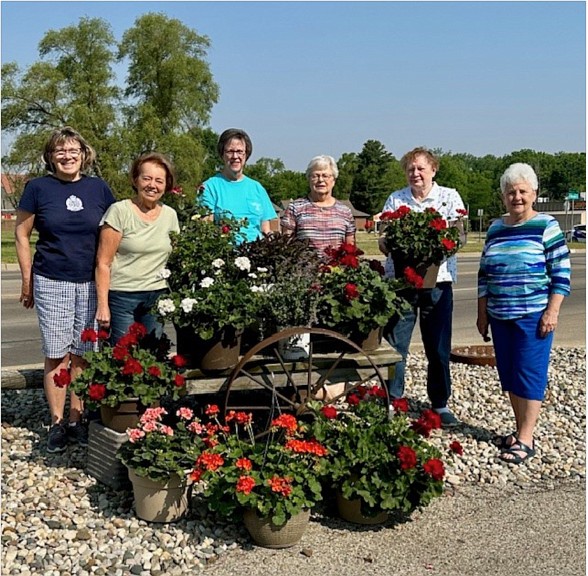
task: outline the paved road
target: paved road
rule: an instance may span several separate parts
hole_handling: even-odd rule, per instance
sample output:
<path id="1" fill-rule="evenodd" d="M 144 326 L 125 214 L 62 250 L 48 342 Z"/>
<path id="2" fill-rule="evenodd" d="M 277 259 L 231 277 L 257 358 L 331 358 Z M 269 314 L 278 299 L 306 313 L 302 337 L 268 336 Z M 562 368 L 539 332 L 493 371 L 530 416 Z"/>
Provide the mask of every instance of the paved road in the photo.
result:
<path id="1" fill-rule="evenodd" d="M 35 310 L 25 310 L 18 302 L 20 287 L 20 277 L 15 265 L 9 266 L 8 270 L 3 269 L 1 274 L 2 284 L 2 316 L 1 320 L 2 338 L 2 367 L 8 367 L 42 363 L 43 359 L 40 348 L 39 333 Z M 459 273 L 458 282 L 455 288 L 454 325 L 453 345 L 460 346 L 482 343 L 475 327 L 476 309 L 476 277 L 479 258 L 476 254 L 459 255 Z M 586 252 L 572 253 L 572 295 L 565 301 L 560 318 L 560 325 L 556 333 L 555 346 L 586 346 Z M 420 337 L 417 327 L 413 340 L 413 349 L 420 349 Z M 173 328 L 168 332 L 173 335 Z"/>

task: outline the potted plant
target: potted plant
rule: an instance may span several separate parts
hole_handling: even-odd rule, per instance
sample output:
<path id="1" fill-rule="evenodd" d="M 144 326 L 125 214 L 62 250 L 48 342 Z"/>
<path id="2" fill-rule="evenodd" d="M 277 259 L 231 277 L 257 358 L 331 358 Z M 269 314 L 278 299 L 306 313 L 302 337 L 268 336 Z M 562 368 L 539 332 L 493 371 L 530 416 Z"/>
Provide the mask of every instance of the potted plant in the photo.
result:
<path id="1" fill-rule="evenodd" d="M 318 323 L 343 334 L 360 343 L 374 333 L 378 336 L 369 343 L 362 345 L 366 351 L 378 347 L 381 336 L 380 330 L 395 313 L 400 313 L 407 305 L 406 301 L 398 295 L 398 291 L 405 286 L 405 282 L 401 280 L 384 279 L 384 269 L 379 261 L 361 259 L 363 252 L 354 245 L 344 243 L 338 249 L 327 249 L 328 262 L 322 269 L 318 282 L 320 286 L 320 299 L 318 307 Z"/>
<path id="2" fill-rule="evenodd" d="M 223 424 L 217 418 L 218 406 L 207 406 L 206 413 L 211 417 L 205 442 L 209 447 L 200 454 L 191 475 L 194 481 L 204 481 L 205 488 L 203 494 L 209 509 L 226 517 L 233 518 L 243 515 L 245 523 L 254 539 L 261 544 L 273 547 L 282 547 L 295 544 L 301 536 L 310 511 L 322 498 L 320 481 L 318 477 L 319 463 L 327 454 L 327 449 L 308 434 L 308 428 L 291 415 L 284 414 L 274 419 L 267 434 L 254 437 L 254 424 L 250 413 L 229 411 Z M 287 537 L 287 542 L 277 542 L 279 529 L 287 526 L 288 530 L 281 533 Z M 293 534 L 288 534 L 293 524 L 296 528 Z M 263 540 L 264 535 L 271 537 L 269 542 Z"/>
<path id="3" fill-rule="evenodd" d="M 171 344 L 167 337 L 155 338 L 147 333 L 145 326 L 139 323 L 134 323 L 123 337 L 113 346 L 107 343 L 108 334 L 101 330 L 85 329 L 82 334 L 82 340 L 97 343 L 99 349 L 83 354 L 88 365 L 77 378 L 70 382 L 65 382 L 84 402 L 90 410 L 100 409 L 103 424 L 119 432 L 124 432 L 127 427 L 135 424 L 140 411 L 157 403 L 164 397 L 177 401 L 185 391 L 185 378 L 178 372 L 185 364 L 185 360 L 179 355 L 169 356 Z M 133 406 L 121 415 L 117 413 L 117 409 L 127 402 Z M 57 374 L 56 383 L 61 375 Z"/>
<path id="4" fill-rule="evenodd" d="M 433 429 L 440 428 L 440 418 L 433 410 L 425 410 L 418 420 L 412 422 L 407 416 L 408 404 L 406 399 L 392 400 L 392 414 L 386 402 L 386 392 L 379 387 L 361 386 L 347 396 L 346 403 L 342 406 L 324 405 L 313 400 L 307 404 L 316 416 L 310 428 L 313 435 L 328 448 L 329 454 L 321 464 L 328 483 L 337 491 L 339 508 L 343 516 L 358 522 L 370 523 L 370 519 L 385 513 L 409 514 L 414 510 L 428 504 L 433 498 L 442 494 L 443 487 L 444 467 L 439 451 L 426 440 Z M 360 514 L 349 513 L 340 505 L 356 501 Z"/>
<path id="5" fill-rule="evenodd" d="M 121 445 L 117 452 L 117 458 L 129 469 L 129 477 L 132 482 L 137 516 L 145 520 L 159 522 L 168 522 L 180 519 L 188 508 L 188 494 L 189 490 L 188 473 L 204 446 L 201 436 L 203 427 L 190 408 L 182 407 L 178 408 L 173 419 L 163 407 L 146 409 L 136 427 L 127 429 L 128 441 Z"/>
<path id="6" fill-rule="evenodd" d="M 171 293 L 161 296 L 156 305 L 156 311 L 163 320 L 174 322 L 178 339 L 178 349 L 190 361 L 206 371 L 224 370 L 237 362 L 239 351 L 239 334 L 257 319 L 258 298 L 251 288 L 249 277 L 251 265 L 247 258 L 236 253 L 238 222 L 228 217 L 220 226 L 206 219 L 202 209 L 196 207 L 192 216 L 182 225 L 180 234 L 172 235 L 172 251 L 166 268 L 162 273 L 167 279 Z M 209 354 L 193 355 L 200 350 Z"/>
<path id="7" fill-rule="evenodd" d="M 319 298 L 317 278 L 322 262 L 320 255 L 307 240 L 297 238 L 290 235 L 269 234 L 258 240 L 242 244 L 239 248 L 239 253 L 248 258 L 252 265 L 250 279 L 252 285 L 251 289 L 257 294 L 259 306 L 257 328 L 257 341 L 290 327 L 310 327 L 317 322 L 317 307 Z M 290 342 L 281 342 L 289 351 L 282 350 L 282 357 L 295 360 L 294 356 L 303 356 L 308 352 L 309 334 L 301 334 Z"/>
<path id="8" fill-rule="evenodd" d="M 460 217 L 456 222 L 448 223 L 436 209 L 428 208 L 420 212 L 411 210 L 406 206 L 401 206 L 397 210 L 384 212 L 379 216 L 385 226 L 383 232 L 385 245 L 394 260 L 397 277 L 404 277 L 409 283 L 417 288 L 422 288 L 427 269 L 433 267 L 427 280 L 434 285 L 436 280 L 438 267 L 442 261 L 456 253 L 462 244 L 460 237 L 460 229 L 463 229 L 461 219 L 467 215 L 467 210 L 458 210 Z"/>

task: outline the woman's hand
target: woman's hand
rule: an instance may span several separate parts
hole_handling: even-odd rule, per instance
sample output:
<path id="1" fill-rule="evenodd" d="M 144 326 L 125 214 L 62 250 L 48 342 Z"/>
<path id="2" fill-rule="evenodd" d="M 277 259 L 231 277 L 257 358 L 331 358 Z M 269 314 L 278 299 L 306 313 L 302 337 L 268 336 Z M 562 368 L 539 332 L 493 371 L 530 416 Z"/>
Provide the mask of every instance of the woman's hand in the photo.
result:
<path id="1" fill-rule="evenodd" d="M 111 320 L 111 315 L 110 310 L 108 305 L 100 305 L 99 303 L 96 313 L 95 318 L 97 323 L 100 329 L 109 329 Z"/>
<path id="2" fill-rule="evenodd" d="M 487 312 L 487 298 L 478 298 L 478 312 L 476 324 L 478 331 L 483 338 L 485 342 L 489 342 L 490 338 L 488 333 L 489 329 L 489 322 Z"/>
<path id="3" fill-rule="evenodd" d="M 19 300 L 23 305 L 24 308 L 29 309 L 33 308 L 34 304 L 34 299 L 32 287 L 31 282 L 22 282 L 21 293 Z"/>
<path id="4" fill-rule="evenodd" d="M 554 332 L 558 323 L 559 311 L 564 299 L 564 296 L 560 294 L 551 294 L 549 298 L 548 305 L 541 318 L 539 324 L 539 332 L 541 337 L 547 336 L 550 332 Z"/>

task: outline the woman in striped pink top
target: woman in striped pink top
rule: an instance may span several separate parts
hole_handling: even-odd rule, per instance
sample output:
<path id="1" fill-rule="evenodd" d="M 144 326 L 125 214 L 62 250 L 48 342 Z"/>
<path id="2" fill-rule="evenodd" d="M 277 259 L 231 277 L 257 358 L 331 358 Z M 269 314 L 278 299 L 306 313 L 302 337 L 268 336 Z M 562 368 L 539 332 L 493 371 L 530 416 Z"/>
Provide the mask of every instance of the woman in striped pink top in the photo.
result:
<path id="1" fill-rule="evenodd" d="M 294 200 L 290 202 L 281 219 L 281 227 L 283 233 L 306 239 L 322 254 L 326 248 L 337 248 L 343 243 L 355 244 L 356 224 L 350 208 L 335 198 L 332 194 L 338 175 L 338 169 L 335 161 L 331 156 L 321 155 L 313 158 L 307 167 L 306 174 L 309 184 L 309 193 L 307 197 Z"/>

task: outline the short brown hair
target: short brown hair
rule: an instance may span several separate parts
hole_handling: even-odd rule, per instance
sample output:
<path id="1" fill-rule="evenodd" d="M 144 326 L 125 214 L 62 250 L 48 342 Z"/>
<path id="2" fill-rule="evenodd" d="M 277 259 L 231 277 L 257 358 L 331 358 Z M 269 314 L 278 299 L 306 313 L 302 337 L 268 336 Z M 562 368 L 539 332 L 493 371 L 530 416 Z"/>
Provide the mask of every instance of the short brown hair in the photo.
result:
<path id="1" fill-rule="evenodd" d="M 416 158 L 420 156 L 424 156 L 433 169 L 437 172 L 439 168 L 439 160 L 431 151 L 424 147 L 418 147 L 408 152 L 402 157 L 400 161 L 402 169 L 406 172 L 409 164 L 413 162 Z"/>
<path id="2" fill-rule="evenodd" d="M 54 130 L 45 145 L 43 153 L 43 158 L 46 170 L 53 173 L 55 170 L 51 157 L 55 150 L 69 140 L 75 140 L 80 146 L 82 153 L 81 171 L 85 171 L 92 167 L 96 157 L 96 152 L 75 129 L 69 126 L 65 126 L 61 128 Z"/>
<path id="3" fill-rule="evenodd" d="M 244 130 L 233 128 L 231 128 L 224 131 L 220 136 L 217 145 L 217 151 L 220 158 L 223 158 L 226 144 L 233 139 L 238 139 L 244 141 L 246 152 L 246 161 L 251 156 L 253 148 L 251 140 L 248 134 Z"/>
<path id="4" fill-rule="evenodd" d="M 163 168 L 166 172 L 166 183 L 165 192 L 168 192 L 174 188 L 176 180 L 175 169 L 171 161 L 163 154 L 156 152 L 148 152 L 139 156 L 133 163 L 130 170 L 130 176 L 133 189 L 136 191 L 135 181 L 139 176 L 142 165 L 148 162 L 153 163 Z"/>

